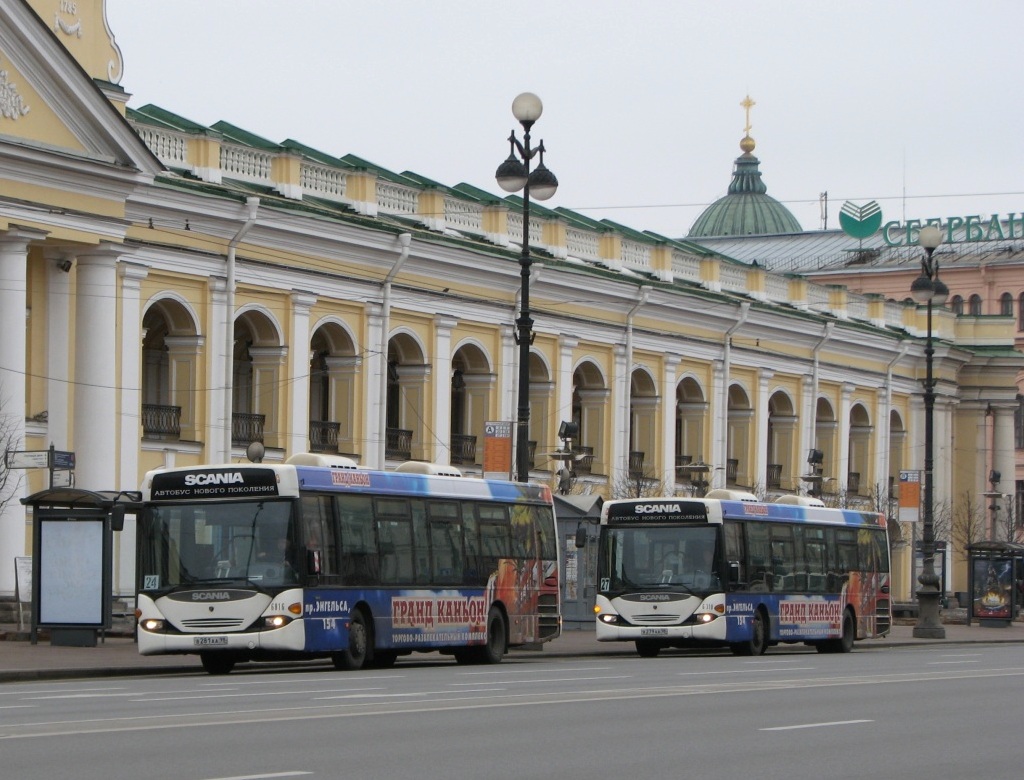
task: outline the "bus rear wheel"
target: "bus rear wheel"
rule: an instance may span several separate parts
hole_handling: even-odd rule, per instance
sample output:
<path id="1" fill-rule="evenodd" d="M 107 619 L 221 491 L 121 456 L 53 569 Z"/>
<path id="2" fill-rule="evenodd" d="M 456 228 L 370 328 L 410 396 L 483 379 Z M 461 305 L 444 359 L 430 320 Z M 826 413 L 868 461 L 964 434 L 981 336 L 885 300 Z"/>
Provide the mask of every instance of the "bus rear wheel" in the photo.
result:
<path id="1" fill-rule="evenodd" d="M 852 651 L 856 636 L 856 625 L 853 613 L 848 608 L 844 613 L 842 625 L 842 633 L 840 638 L 832 640 L 828 640 L 822 641 L 816 644 L 816 650 L 820 653 L 848 653 Z"/>
<path id="2" fill-rule="evenodd" d="M 730 648 L 735 655 L 748 656 L 756 656 L 763 655 L 767 650 L 769 644 L 770 628 L 769 619 L 764 609 L 758 609 L 751 619 L 750 636 L 746 641 L 732 644 Z"/>
<path id="3" fill-rule="evenodd" d="M 352 613 L 350 622 L 348 648 L 332 655 L 332 662 L 336 669 L 341 670 L 353 671 L 361 669 L 367 660 L 370 635 L 365 616 L 362 611 L 357 610 Z"/>
<path id="4" fill-rule="evenodd" d="M 200 654 L 200 658 L 203 668 L 208 674 L 215 675 L 227 675 L 232 671 L 236 663 L 236 659 L 232 656 L 227 654 L 214 652 L 204 652 Z"/>
<path id="5" fill-rule="evenodd" d="M 487 633 L 485 645 L 459 648 L 454 651 L 454 657 L 459 664 L 498 664 L 503 660 L 506 648 L 507 638 L 507 632 L 503 614 L 497 607 L 491 607 L 487 619 Z"/>

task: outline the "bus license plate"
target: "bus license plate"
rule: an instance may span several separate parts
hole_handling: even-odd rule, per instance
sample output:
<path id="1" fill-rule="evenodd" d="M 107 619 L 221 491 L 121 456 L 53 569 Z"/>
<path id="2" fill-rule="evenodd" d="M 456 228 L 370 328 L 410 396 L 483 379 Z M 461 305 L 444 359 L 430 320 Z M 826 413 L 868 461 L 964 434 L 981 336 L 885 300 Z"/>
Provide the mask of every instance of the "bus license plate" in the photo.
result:
<path id="1" fill-rule="evenodd" d="M 194 637 L 193 642 L 194 646 L 228 646 L 228 638 L 225 636 L 203 636 L 201 637 Z"/>
<path id="2" fill-rule="evenodd" d="M 641 628 L 641 636 L 668 636 L 668 628 Z"/>

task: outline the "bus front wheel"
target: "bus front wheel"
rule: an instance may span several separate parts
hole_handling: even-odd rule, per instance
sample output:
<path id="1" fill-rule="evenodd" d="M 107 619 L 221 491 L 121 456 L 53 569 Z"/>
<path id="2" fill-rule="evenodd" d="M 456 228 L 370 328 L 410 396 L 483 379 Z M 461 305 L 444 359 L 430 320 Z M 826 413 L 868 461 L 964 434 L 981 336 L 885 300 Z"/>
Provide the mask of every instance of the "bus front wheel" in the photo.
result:
<path id="1" fill-rule="evenodd" d="M 233 656 L 222 653 L 214 652 L 204 652 L 200 654 L 200 658 L 203 668 L 208 674 L 215 675 L 227 675 L 232 671 L 236 663 L 236 659 Z"/>
<path id="2" fill-rule="evenodd" d="M 661 648 L 660 644 L 654 641 L 648 640 L 636 640 L 635 643 L 636 650 L 639 656 L 643 658 L 653 658 L 658 656 Z"/>
<path id="3" fill-rule="evenodd" d="M 758 609 L 751 619 L 750 636 L 746 641 L 732 644 L 731 649 L 734 654 L 745 656 L 757 656 L 762 655 L 768 650 L 770 631 L 769 618 L 763 609 Z"/>
<path id="4" fill-rule="evenodd" d="M 332 655 L 332 661 L 336 669 L 354 671 L 362 668 L 367 659 L 370 635 L 364 614 L 357 610 L 352 613 L 349 629 L 348 648 Z"/>

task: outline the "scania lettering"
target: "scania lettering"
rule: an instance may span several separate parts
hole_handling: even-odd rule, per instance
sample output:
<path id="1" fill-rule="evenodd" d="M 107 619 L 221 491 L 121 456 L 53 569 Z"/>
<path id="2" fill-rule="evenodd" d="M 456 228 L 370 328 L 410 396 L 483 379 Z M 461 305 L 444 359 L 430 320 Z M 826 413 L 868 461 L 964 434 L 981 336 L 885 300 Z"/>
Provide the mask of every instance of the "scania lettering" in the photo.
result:
<path id="1" fill-rule="evenodd" d="M 227 674 L 240 662 L 327 658 L 338 668 L 385 667 L 411 652 L 439 651 L 462 663 L 498 663 L 509 647 L 540 644 L 560 633 L 558 548 L 551 492 L 548 486 L 436 474 L 429 464 L 413 464 L 388 472 L 360 469 L 351 460 L 301 453 L 282 465 L 202 466 L 151 471 L 145 478 L 139 528 L 138 647 L 143 655 L 197 653 L 208 673 Z"/>
<path id="2" fill-rule="evenodd" d="M 812 644 L 819 652 L 850 652 L 856 640 L 883 636 L 891 630 L 890 565 L 885 516 L 877 513 L 828 508 L 816 499 L 790 498 L 783 503 L 761 503 L 748 493 L 718 490 L 705 497 L 667 505 L 635 500 L 611 500 L 602 507 L 596 580 L 596 639 L 603 642 L 633 642 L 640 656 L 653 657 L 666 648 L 725 647 L 740 655 L 758 655 L 779 642 Z"/>

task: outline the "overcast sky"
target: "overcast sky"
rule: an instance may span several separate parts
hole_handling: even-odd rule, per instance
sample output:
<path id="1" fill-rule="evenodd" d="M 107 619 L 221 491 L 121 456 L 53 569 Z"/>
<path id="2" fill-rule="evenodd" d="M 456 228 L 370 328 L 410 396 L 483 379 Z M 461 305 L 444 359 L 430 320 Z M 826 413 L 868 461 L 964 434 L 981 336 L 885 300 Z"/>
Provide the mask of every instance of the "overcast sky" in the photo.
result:
<path id="1" fill-rule="evenodd" d="M 748 93 L 756 103 L 751 112 L 752 134 L 769 194 L 787 205 L 806 230 L 822 228 L 819 195 L 829 192 L 828 227 L 836 227 L 842 202 L 879 200 L 886 219 L 1023 212 L 1021 56 L 1024 4 L 1017 0 L 892 0 L 723 2 L 566 0 L 540 2 L 333 0 L 107 0 L 109 23 L 126 62 L 121 84 L 132 96 L 129 107 L 153 104 L 208 126 L 222 119 L 278 143 L 290 137 L 336 157 L 352 153 L 396 172 L 409 170 L 451 186 L 465 182 L 498 194 L 493 172 L 508 154 L 512 99 L 523 90 L 537 93 L 545 107 L 532 135 L 546 144 L 545 162 L 561 181 L 557 194 L 547 204 L 674 237 L 684 236 L 704 208 L 726 192 L 746 121 L 741 102 Z"/>

